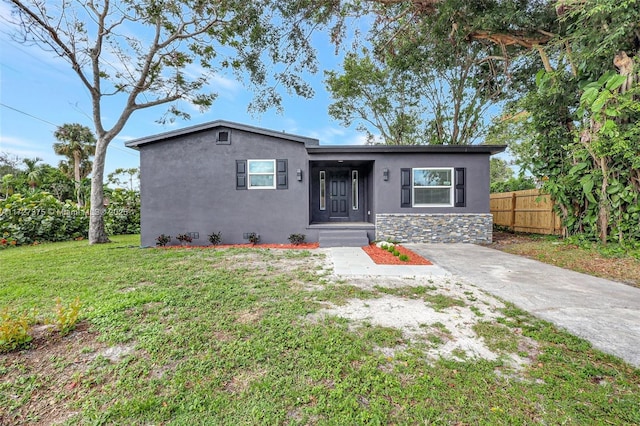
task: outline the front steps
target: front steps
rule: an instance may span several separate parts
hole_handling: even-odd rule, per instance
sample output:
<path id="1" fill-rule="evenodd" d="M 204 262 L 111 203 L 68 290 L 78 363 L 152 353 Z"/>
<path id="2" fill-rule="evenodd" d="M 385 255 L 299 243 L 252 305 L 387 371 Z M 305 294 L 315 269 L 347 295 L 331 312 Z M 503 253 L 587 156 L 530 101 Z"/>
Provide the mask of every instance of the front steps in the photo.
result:
<path id="1" fill-rule="evenodd" d="M 359 229 L 324 229 L 319 231 L 319 246 L 323 248 L 328 247 L 361 247 L 369 245 L 369 240 L 367 234 L 367 230 Z"/>

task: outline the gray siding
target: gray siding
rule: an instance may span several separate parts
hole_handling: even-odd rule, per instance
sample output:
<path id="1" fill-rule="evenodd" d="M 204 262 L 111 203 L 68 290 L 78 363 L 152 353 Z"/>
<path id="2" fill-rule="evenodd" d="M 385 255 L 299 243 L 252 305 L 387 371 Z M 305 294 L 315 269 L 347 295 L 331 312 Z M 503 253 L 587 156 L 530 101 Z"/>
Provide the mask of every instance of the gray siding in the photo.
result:
<path id="1" fill-rule="evenodd" d="M 223 243 L 247 243 L 242 234 L 249 232 L 259 233 L 263 243 L 284 243 L 291 233 L 304 233 L 308 223 L 307 192 L 307 154 L 303 143 L 232 129 L 230 145 L 221 145 L 215 143 L 215 128 L 201 132 L 182 136 L 165 141 L 141 146 L 141 158 L 142 232 L 141 241 L 143 246 L 153 246 L 157 236 L 163 233 L 173 237 L 172 243 L 176 244 L 175 236 L 180 233 L 197 232 L 200 237 L 191 244 L 208 245 L 208 235 L 213 232 L 222 232 Z M 248 159 L 288 159 L 288 189 L 259 189 L 237 190 L 235 161 Z M 304 177 L 302 182 L 296 180 L 296 169 L 303 169 Z"/>
<path id="2" fill-rule="evenodd" d="M 345 163 L 353 162 L 374 161 L 373 171 L 370 177 L 371 199 L 369 200 L 371 213 L 368 221 L 373 222 L 377 213 L 489 213 L 489 153 L 467 153 L 406 153 L 350 154 L 319 154 L 310 156 L 310 161 L 334 161 L 341 160 Z M 466 207 L 423 207 L 401 208 L 400 191 L 400 172 L 402 168 L 421 168 L 424 167 L 448 167 L 452 168 L 461 167 L 466 169 Z M 384 182 L 383 171 L 386 167 L 389 171 L 389 180 Z"/>
<path id="3" fill-rule="evenodd" d="M 222 121 L 217 121 L 130 142 L 126 144 L 141 151 L 142 246 L 154 246 L 160 233 L 173 236 L 172 244 L 177 244 L 175 236 L 180 233 L 198 233 L 200 238 L 193 240 L 193 245 L 208 245 L 208 234 L 222 232 L 223 243 L 247 243 L 242 234 L 253 232 L 260 234 L 262 243 L 285 243 L 292 233 L 306 234 L 308 241 L 318 241 L 319 227 L 310 225 L 312 216 L 317 223 L 327 220 L 317 208 L 319 192 L 316 174 L 322 169 L 343 168 L 360 171 L 359 201 L 363 214 L 351 212 L 349 219 L 358 222 L 376 223 L 380 228 L 377 235 L 414 241 L 408 234 L 416 234 L 420 240 L 459 240 L 479 242 L 490 240 L 489 199 L 489 158 L 493 151 L 484 147 L 340 147 L 319 147 L 316 140 Z M 401 169 L 427 167 L 465 168 L 465 203 L 464 207 L 401 207 Z M 287 189 L 236 189 L 236 161 L 250 159 L 287 159 Z M 229 130 L 230 142 L 215 143 L 218 130 Z M 296 179 L 297 169 L 302 171 L 302 182 Z M 390 178 L 384 181 L 383 170 L 388 169 Z M 406 231 L 417 227 L 421 231 Z M 373 239 L 373 229 L 367 228 Z M 481 223 L 473 222 L 480 217 Z"/>

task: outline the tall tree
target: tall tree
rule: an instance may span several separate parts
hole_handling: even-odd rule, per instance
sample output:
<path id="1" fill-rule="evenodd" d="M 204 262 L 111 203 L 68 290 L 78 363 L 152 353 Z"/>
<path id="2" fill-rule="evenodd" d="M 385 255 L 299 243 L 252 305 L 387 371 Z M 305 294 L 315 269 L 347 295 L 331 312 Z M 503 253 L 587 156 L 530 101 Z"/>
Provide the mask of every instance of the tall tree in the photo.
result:
<path id="1" fill-rule="evenodd" d="M 43 176 L 44 172 L 43 168 L 38 163 L 43 159 L 36 157 L 34 158 L 26 158 L 22 160 L 23 164 L 26 166 L 26 170 L 24 172 L 24 176 L 29 187 L 31 191 L 35 191 Z"/>
<path id="2" fill-rule="evenodd" d="M 329 114 L 346 126 L 350 126 L 353 122 L 357 122 L 357 129 L 365 133 L 370 144 L 380 142 L 391 145 L 405 145 L 422 144 L 428 142 L 422 121 L 422 109 L 420 105 L 420 98 L 416 94 L 418 80 L 413 74 L 399 72 L 388 67 L 371 57 L 370 52 L 364 49 L 361 56 L 354 54 L 349 54 L 344 58 L 342 75 L 332 71 L 325 71 L 325 83 L 335 101 L 329 106 Z"/>
<path id="3" fill-rule="evenodd" d="M 81 181 L 86 175 L 82 175 L 83 161 L 86 169 L 86 163 L 90 161 L 89 158 L 95 154 L 96 147 L 95 145 L 96 141 L 95 137 L 89 128 L 80 124 L 64 124 L 55 131 L 54 135 L 59 142 L 53 145 L 54 152 L 59 155 L 67 156 L 69 162 L 72 166 L 76 192 L 77 203 L 80 207 L 84 204 L 79 190 Z"/>
<path id="4" fill-rule="evenodd" d="M 414 138 L 420 143 L 443 144 L 470 144 L 478 142 L 486 135 L 488 110 L 531 84 L 533 73 L 528 72 L 531 65 L 541 64 L 541 60 L 528 54 L 540 43 L 548 42 L 551 33 L 534 29 L 552 27 L 553 7 L 542 2 L 528 2 L 515 0 L 470 2 L 459 0 L 426 1 L 376 0 L 359 3 L 362 7 L 358 12 L 373 14 L 376 18 L 365 40 L 372 46 L 372 54 L 360 55 L 359 63 L 348 57 L 343 66 L 344 71 L 340 76 L 335 72 L 328 74 L 327 84 L 336 101 L 330 108 L 332 115 L 347 124 L 346 118 L 359 117 L 361 121 L 371 125 L 387 139 L 397 122 L 409 124 L 412 130 L 420 135 Z M 379 84 L 376 90 L 368 89 L 375 84 Z"/>
<path id="5" fill-rule="evenodd" d="M 133 191 L 138 185 L 140 178 L 140 168 L 116 168 L 113 172 L 108 174 L 107 179 L 108 182 L 114 185 L 118 188 L 128 189 L 129 191 Z"/>
<path id="6" fill-rule="evenodd" d="M 315 52 L 310 43 L 310 33 L 332 17 L 338 2 L 304 0 L 292 1 L 270 0 L 247 1 L 233 0 L 208 1 L 196 0 L 83 0 L 56 2 L 44 2 L 37 0 L 6 0 L 13 6 L 12 25 L 18 39 L 51 51 L 68 63 L 90 95 L 94 130 L 97 140 L 91 179 L 91 209 L 89 243 L 100 243 L 109 241 L 104 226 L 103 186 L 105 159 L 108 145 L 120 132 L 135 111 L 162 105 L 169 106 L 165 119 L 190 117 L 181 107 L 186 103 L 205 109 L 211 106 L 216 96 L 208 87 L 214 74 L 227 69 L 237 73 L 239 79 L 247 72 L 249 84 L 256 94 L 253 107 L 259 111 L 281 103 L 278 86 L 302 96 L 312 96 L 312 90 L 302 79 L 303 71 L 316 71 Z M 116 122 L 106 124 L 103 117 L 106 99 L 120 103 Z"/>
<path id="7" fill-rule="evenodd" d="M 613 234 L 618 241 L 640 240 L 640 230 L 637 225 L 640 218 L 640 152 L 637 141 L 640 130 L 640 86 L 640 63 L 637 58 L 640 51 L 640 3 L 636 0 L 622 1 L 603 0 L 596 2 L 563 2 L 558 9 L 558 18 L 568 30 L 562 39 L 555 37 L 545 48 L 552 60 L 551 65 L 536 75 L 537 87 L 519 101 L 518 105 L 528 112 L 528 125 L 532 130 L 528 148 L 530 154 L 528 168 L 546 181 L 545 187 L 551 194 L 559 208 L 568 234 L 579 233 L 606 243 Z M 570 57 L 569 66 L 562 66 L 557 57 Z M 552 46 L 561 43 L 564 50 L 554 52 Z"/>

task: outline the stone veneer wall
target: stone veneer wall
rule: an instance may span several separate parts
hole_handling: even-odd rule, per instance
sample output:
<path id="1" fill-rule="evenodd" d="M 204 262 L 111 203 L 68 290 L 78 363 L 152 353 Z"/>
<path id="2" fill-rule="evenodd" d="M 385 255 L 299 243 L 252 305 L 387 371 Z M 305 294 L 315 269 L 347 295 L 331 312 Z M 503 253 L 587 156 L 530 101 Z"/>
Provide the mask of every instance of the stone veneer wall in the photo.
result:
<path id="1" fill-rule="evenodd" d="M 407 243 L 471 243 L 485 244 L 492 243 L 493 216 L 489 214 L 376 214 L 376 240 L 390 240 Z"/>

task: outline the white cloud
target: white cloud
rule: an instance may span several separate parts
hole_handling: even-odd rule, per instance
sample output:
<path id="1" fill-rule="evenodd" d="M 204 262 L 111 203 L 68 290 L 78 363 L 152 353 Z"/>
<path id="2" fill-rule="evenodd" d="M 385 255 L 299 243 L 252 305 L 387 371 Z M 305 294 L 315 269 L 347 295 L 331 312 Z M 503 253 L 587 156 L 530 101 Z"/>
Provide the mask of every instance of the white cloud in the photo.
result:
<path id="1" fill-rule="evenodd" d="M 238 81 L 234 79 L 230 79 L 219 74 L 215 73 L 210 79 L 210 83 L 209 85 L 217 91 L 221 91 L 220 88 L 228 92 L 235 93 L 241 90 L 243 90 L 243 86 Z"/>
<path id="2" fill-rule="evenodd" d="M 345 129 L 341 128 L 331 127 L 325 127 L 318 130 L 312 130 L 308 132 L 308 136 L 314 138 L 319 139 L 321 144 L 326 145 L 343 145 L 348 144 L 344 140 L 347 133 Z"/>
<path id="3" fill-rule="evenodd" d="M 51 164 L 55 164 L 58 160 L 49 146 L 45 149 L 38 147 L 37 144 L 26 140 L 10 136 L 0 135 L 0 152 L 7 153 L 12 156 L 16 156 L 21 159 L 28 158 L 33 158 L 37 157 L 43 159 L 44 162 Z"/>
<path id="4" fill-rule="evenodd" d="M 120 135 L 115 138 L 118 140 L 120 140 L 124 142 L 127 142 L 131 140 L 137 139 L 138 137 L 127 135 Z"/>
<path id="5" fill-rule="evenodd" d="M 366 135 L 359 133 L 351 136 L 351 138 L 348 144 L 351 145 L 366 145 L 368 141 Z"/>
<path id="6" fill-rule="evenodd" d="M 4 150 L 7 146 L 15 148 L 18 147 L 27 147 L 31 145 L 28 141 L 10 136 L 0 135 L 0 150 Z"/>

